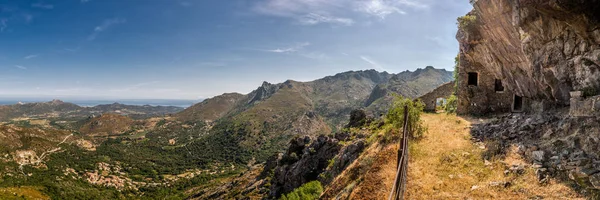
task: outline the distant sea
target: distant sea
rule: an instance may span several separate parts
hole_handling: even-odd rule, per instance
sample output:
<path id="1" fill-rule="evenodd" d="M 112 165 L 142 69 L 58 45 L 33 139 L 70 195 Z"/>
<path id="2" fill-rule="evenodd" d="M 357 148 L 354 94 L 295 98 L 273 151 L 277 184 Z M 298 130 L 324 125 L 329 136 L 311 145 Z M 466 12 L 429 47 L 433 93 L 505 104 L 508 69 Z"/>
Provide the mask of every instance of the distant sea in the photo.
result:
<path id="1" fill-rule="evenodd" d="M 127 99 L 103 100 L 77 100 L 61 99 L 62 101 L 76 104 L 77 105 L 85 107 L 90 107 L 98 105 L 107 104 L 118 103 L 128 105 L 137 105 L 166 106 L 174 106 L 186 108 L 194 104 L 203 101 L 201 100 L 183 100 L 161 99 Z M 19 102 L 25 103 L 44 102 L 52 101 L 52 99 L 36 99 L 26 98 L 22 99 L 16 98 L 10 98 L 6 99 L 0 98 L 0 105 L 9 105 L 16 104 Z"/>

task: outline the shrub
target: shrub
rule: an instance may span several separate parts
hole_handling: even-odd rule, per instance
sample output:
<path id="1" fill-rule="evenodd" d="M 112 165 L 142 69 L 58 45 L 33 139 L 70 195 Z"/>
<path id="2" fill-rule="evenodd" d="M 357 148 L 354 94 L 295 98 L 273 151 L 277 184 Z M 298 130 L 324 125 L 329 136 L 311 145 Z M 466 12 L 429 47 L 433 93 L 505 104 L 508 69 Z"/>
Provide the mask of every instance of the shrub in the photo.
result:
<path id="1" fill-rule="evenodd" d="M 323 191 L 323 187 L 319 181 L 311 181 L 295 189 L 291 192 L 286 195 L 282 195 L 279 200 L 311 200 L 318 199 Z"/>
<path id="2" fill-rule="evenodd" d="M 447 104 L 446 102 L 445 109 L 446 113 L 456 113 L 457 107 L 457 100 L 458 100 L 456 95 L 450 95 L 447 99 Z"/>
<path id="3" fill-rule="evenodd" d="M 404 109 L 406 105 L 408 108 L 408 130 L 413 138 L 420 138 L 426 130 L 420 118 L 422 112 L 425 106 L 424 103 L 419 100 L 414 101 L 410 99 L 396 96 L 392 107 L 388 112 L 386 116 L 386 123 L 391 124 L 394 128 L 399 130 L 403 128 Z"/>
<path id="4" fill-rule="evenodd" d="M 477 21 L 477 17 L 474 15 L 467 15 L 460 17 L 457 19 L 457 23 L 460 29 L 470 32 L 474 29 Z"/>
<path id="5" fill-rule="evenodd" d="M 597 92 L 596 88 L 592 87 L 587 87 L 582 89 L 583 95 L 583 96 L 587 98 L 588 97 L 594 96 L 598 95 L 598 90 Z"/>
<path id="6" fill-rule="evenodd" d="M 455 58 L 455 64 L 453 73 L 454 83 L 454 87 L 453 94 L 457 94 L 458 89 L 459 77 L 460 77 L 459 74 L 460 59 L 460 52 Z"/>

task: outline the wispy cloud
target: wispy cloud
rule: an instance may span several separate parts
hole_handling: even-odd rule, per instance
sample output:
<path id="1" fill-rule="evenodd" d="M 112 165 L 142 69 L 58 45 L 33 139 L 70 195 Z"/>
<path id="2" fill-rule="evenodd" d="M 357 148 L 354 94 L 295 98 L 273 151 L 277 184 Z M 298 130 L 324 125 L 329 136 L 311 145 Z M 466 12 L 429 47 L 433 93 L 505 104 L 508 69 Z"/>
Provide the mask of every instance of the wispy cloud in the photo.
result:
<path id="1" fill-rule="evenodd" d="M 184 7 L 189 7 L 193 5 L 191 2 L 186 1 L 182 1 L 178 3 L 180 4 L 178 5 L 180 5 Z"/>
<path id="2" fill-rule="evenodd" d="M 76 47 L 78 48 L 65 48 L 62 50 L 70 52 L 75 52 L 79 51 L 81 47 Z"/>
<path id="3" fill-rule="evenodd" d="M 275 53 L 288 53 L 295 52 L 304 48 L 305 47 L 310 45 L 310 43 L 306 42 L 304 43 L 300 43 L 293 46 L 292 46 L 285 48 L 281 48 L 273 49 L 263 50 L 265 51 Z"/>
<path id="4" fill-rule="evenodd" d="M 103 21 L 102 24 L 99 25 L 95 27 L 92 33 L 88 36 L 88 40 L 91 41 L 95 40 L 98 35 L 99 34 L 107 29 L 112 26 L 118 24 L 124 23 L 127 21 L 124 19 L 118 18 L 114 18 L 112 19 L 108 19 Z"/>
<path id="5" fill-rule="evenodd" d="M 0 19 L 0 32 L 4 32 L 4 30 L 8 27 L 7 25 L 8 19 Z"/>
<path id="6" fill-rule="evenodd" d="M 344 5 L 339 4 L 335 4 L 341 0 L 305 0 L 301 1 L 279 0 L 266 0 L 258 3 L 253 7 L 254 11 L 261 14 L 266 15 L 288 18 L 293 19 L 303 25 L 313 25 L 322 23 L 326 23 L 338 25 L 351 25 L 355 22 L 351 19 L 346 17 L 336 16 L 335 7 Z"/>
<path id="7" fill-rule="evenodd" d="M 19 65 L 15 65 L 16 68 L 23 70 L 27 70 L 27 68 L 23 66 Z"/>
<path id="8" fill-rule="evenodd" d="M 371 15 L 375 16 L 381 19 L 385 19 L 388 15 L 396 13 L 401 14 L 406 14 L 406 12 L 400 9 L 399 5 L 398 7 L 399 2 L 382 0 L 371 0 L 369 1 L 361 2 L 360 1 L 356 7 L 358 11 Z"/>
<path id="9" fill-rule="evenodd" d="M 149 85 L 160 83 L 160 81 L 153 81 L 149 82 L 145 82 L 132 85 L 122 88 L 108 90 L 111 92 L 126 92 L 136 90 L 142 87 Z"/>
<path id="10" fill-rule="evenodd" d="M 298 20 L 300 24 L 309 25 L 313 25 L 322 23 L 326 23 L 344 25 L 349 26 L 353 24 L 354 24 L 354 20 L 347 18 L 335 17 L 329 16 L 313 13 L 309 13 L 309 14 L 302 16 L 298 17 Z"/>
<path id="11" fill-rule="evenodd" d="M 384 67 L 377 62 L 370 58 L 366 56 L 360 56 L 360 58 L 364 61 L 368 63 L 376 69 L 379 70 L 386 71 Z"/>
<path id="12" fill-rule="evenodd" d="M 54 5 L 50 4 L 39 3 L 35 3 L 30 5 L 35 8 L 48 9 L 53 9 L 54 7 Z"/>
<path id="13" fill-rule="evenodd" d="M 92 0 L 82 0 L 79 2 L 84 3 L 86 3 Z"/>
<path id="14" fill-rule="evenodd" d="M 324 23 L 336 25 L 340 25 L 349 26 L 354 24 L 357 18 L 363 15 L 376 17 L 383 20 L 388 16 L 394 14 L 407 14 L 406 9 L 421 9 L 430 7 L 422 0 L 331 0 L 262 0 L 254 5 L 253 10 L 260 14 L 293 19 L 303 25 L 314 25 Z"/>
<path id="15" fill-rule="evenodd" d="M 32 59 L 37 57 L 40 55 L 34 54 L 26 56 L 25 55 L 24 59 Z"/>
<path id="16" fill-rule="evenodd" d="M 53 90 L 56 92 L 65 93 L 71 93 L 88 92 L 93 90 L 89 88 L 76 87 L 74 88 L 61 88 Z"/>

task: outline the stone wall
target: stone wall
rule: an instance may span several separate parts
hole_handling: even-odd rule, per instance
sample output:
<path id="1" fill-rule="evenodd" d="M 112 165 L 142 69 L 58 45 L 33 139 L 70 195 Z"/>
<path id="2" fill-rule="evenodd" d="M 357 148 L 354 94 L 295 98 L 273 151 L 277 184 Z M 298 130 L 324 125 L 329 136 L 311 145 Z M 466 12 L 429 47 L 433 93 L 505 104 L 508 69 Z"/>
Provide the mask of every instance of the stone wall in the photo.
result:
<path id="1" fill-rule="evenodd" d="M 581 91 L 576 91 L 572 92 L 571 91 L 571 95 L 569 115 L 573 117 L 583 117 L 600 116 L 600 96 L 595 96 L 584 98 Z"/>
<path id="2" fill-rule="evenodd" d="M 593 89 L 600 90 L 600 14 L 600 0 L 479 0 L 474 3 L 474 10 L 469 14 L 473 17 L 460 27 L 457 36 L 460 46 L 460 78 L 464 80 L 468 71 L 477 71 L 480 75 L 483 86 L 468 88 L 464 82 L 459 83 L 460 103 L 458 112 L 476 114 L 492 112 L 510 111 L 511 102 L 514 94 L 525 98 L 528 106 L 541 102 L 545 104 L 570 105 L 569 92 L 575 90 Z M 492 78 L 501 78 L 508 93 L 499 95 L 489 92 L 487 85 Z"/>
<path id="3" fill-rule="evenodd" d="M 477 63 L 470 61 L 465 53 L 461 52 L 461 61 L 458 68 L 458 88 L 457 95 L 458 99 L 457 112 L 459 114 L 464 114 L 483 115 L 489 113 L 493 113 L 510 112 L 513 103 L 514 93 L 507 88 L 504 83 L 505 77 L 499 76 L 491 72 L 485 67 Z M 477 85 L 469 85 L 468 80 L 468 73 L 477 73 L 478 76 Z M 496 91 L 495 85 L 496 79 L 501 80 L 504 87 L 504 91 Z M 527 106 L 526 99 L 523 105 L 525 109 Z"/>
<path id="4" fill-rule="evenodd" d="M 419 99 L 425 103 L 425 111 L 435 111 L 436 107 L 436 100 L 439 98 L 448 98 L 453 93 L 454 89 L 454 81 L 443 84 L 443 85 L 440 86 L 432 91 L 418 98 Z"/>

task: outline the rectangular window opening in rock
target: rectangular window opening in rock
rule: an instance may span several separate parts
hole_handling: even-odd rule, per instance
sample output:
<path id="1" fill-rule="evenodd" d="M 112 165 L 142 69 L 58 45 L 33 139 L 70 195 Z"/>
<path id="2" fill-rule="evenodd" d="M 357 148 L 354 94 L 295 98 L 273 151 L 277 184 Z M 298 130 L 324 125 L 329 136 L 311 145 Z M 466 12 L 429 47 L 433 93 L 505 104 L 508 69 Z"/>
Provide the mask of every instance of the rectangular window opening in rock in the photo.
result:
<path id="1" fill-rule="evenodd" d="M 516 95 L 514 95 L 513 108 L 513 112 L 522 112 L 523 110 L 523 97 Z"/>
<path id="2" fill-rule="evenodd" d="M 468 85 L 471 86 L 478 86 L 478 73 L 474 72 L 469 72 L 468 75 Z"/>
<path id="3" fill-rule="evenodd" d="M 504 87 L 502 83 L 502 80 L 498 79 L 495 79 L 495 92 L 499 93 L 503 93 L 504 91 Z"/>

